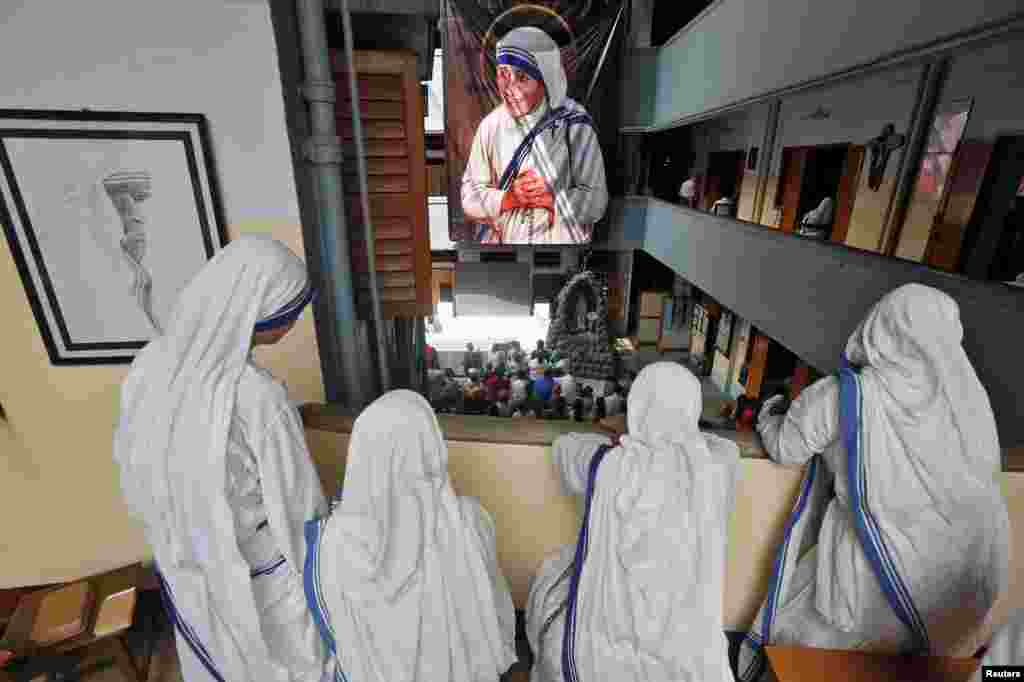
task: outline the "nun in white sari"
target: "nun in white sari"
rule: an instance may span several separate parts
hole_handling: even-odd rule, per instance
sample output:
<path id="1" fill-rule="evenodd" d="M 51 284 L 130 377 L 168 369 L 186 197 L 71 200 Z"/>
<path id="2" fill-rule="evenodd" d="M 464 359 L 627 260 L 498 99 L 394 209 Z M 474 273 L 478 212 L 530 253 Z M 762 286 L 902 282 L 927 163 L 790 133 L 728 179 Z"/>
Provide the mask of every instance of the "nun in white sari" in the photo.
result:
<path id="1" fill-rule="evenodd" d="M 325 511 L 323 495 L 305 443 L 303 425 L 282 384 L 254 364 L 250 354 L 253 343 L 274 343 L 284 336 L 314 294 L 303 263 L 283 244 L 262 236 L 242 236 L 217 253 L 182 291 L 164 332 L 140 351 L 122 388 L 120 421 L 114 441 L 114 456 L 121 469 L 121 485 L 130 510 L 142 521 L 158 567 L 166 607 L 176 628 L 178 653 L 184 681 L 320 681 L 328 659 L 304 599 L 300 573 L 305 559 L 304 522 Z"/>
<path id="2" fill-rule="evenodd" d="M 352 432 L 342 492 L 328 517 L 306 524 L 308 555 L 304 576 L 307 599 L 335 665 L 334 679 L 356 682 L 495 682 L 515 661 L 515 617 L 509 587 L 497 564 L 495 527 L 491 518 L 475 498 L 456 497 L 449 482 L 446 445 L 431 406 L 418 394 L 400 389 L 381 396 L 357 418 Z"/>
<path id="3" fill-rule="evenodd" d="M 461 200 L 466 219 L 477 223 L 473 241 L 495 244 L 578 244 L 590 241 L 594 224 L 604 216 L 608 201 L 603 153 L 591 117 L 581 105 L 567 96 L 568 85 L 558 45 L 542 30 L 533 26 L 513 29 L 499 42 L 496 52 L 498 88 L 504 102 L 482 120 L 475 134 L 462 181 Z M 522 182 L 526 183 L 524 192 L 520 192 Z"/>
<path id="4" fill-rule="evenodd" d="M 757 427 L 770 458 L 782 464 L 807 465 L 804 481 L 773 570 L 768 596 L 740 650 L 739 671 L 742 680 L 756 680 L 766 673 L 764 644 L 789 644 L 827 648 L 930 652 L 943 655 L 972 655 L 981 642 L 972 641 L 1008 580 L 1008 514 L 995 477 L 1000 468 L 1000 449 L 989 399 L 961 345 L 963 332 L 956 303 L 949 296 L 920 284 L 908 284 L 889 293 L 871 310 L 847 342 L 843 370 L 808 387 L 784 415 L 771 415 L 771 404 L 764 407 Z"/>
<path id="5" fill-rule="evenodd" d="M 544 562 L 531 585 L 527 614 L 527 633 L 535 658 L 531 682 L 615 681 L 620 682 L 732 681 L 722 615 L 728 520 L 732 505 L 739 454 L 735 444 L 697 430 L 702 401 L 700 382 L 680 364 L 661 362 L 646 367 L 637 378 L 629 397 L 628 420 L 629 432 L 614 449 L 606 437 L 595 434 L 570 434 L 557 439 L 553 453 L 566 493 L 586 496 L 585 513 L 579 540 Z"/>

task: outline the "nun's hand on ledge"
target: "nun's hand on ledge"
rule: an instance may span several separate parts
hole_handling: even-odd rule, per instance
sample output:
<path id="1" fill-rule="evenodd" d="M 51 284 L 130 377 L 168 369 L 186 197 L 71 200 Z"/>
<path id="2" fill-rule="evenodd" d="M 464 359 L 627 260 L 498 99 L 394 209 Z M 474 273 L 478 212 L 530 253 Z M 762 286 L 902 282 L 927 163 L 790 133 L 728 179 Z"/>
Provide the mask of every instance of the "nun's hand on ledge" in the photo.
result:
<path id="1" fill-rule="evenodd" d="M 758 413 L 757 420 L 759 426 L 767 417 L 776 415 L 785 414 L 786 408 L 785 397 L 781 395 L 776 395 L 765 401 Z"/>

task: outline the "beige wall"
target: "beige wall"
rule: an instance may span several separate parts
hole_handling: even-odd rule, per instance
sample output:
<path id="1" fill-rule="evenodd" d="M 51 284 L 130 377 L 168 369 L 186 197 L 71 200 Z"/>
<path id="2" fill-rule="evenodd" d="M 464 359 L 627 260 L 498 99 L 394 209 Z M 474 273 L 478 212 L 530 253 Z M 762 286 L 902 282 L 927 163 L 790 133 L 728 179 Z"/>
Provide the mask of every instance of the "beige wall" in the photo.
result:
<path id="1" fill-rule="evenodd" d="M 448 441 L 449 471 L 455 493 L 477 497 L 495 520 L 499 562 L 509 583 L 517 608 L 525 608 L 531 578 L 545 557 L 567 543 L 576 542 L 582 499 L 564 496 L 548 447 Z M 728 531 L 729 539 L 723 602 L 723 623 L 726 630 L 742 631 L 748 629 L 766 595 L 772 564 L 802 479 L 802 468 L 780 466 L 764 459 L 744 458 L 740 462 Z M 347 434 L 308 429 L 307 435 L 326 493 L 334 494 L 343 480 L 349 438 Z M 1011 546 L 1024 546 L 1024 473 L 1001 473 L 1000 482 L 1007 499 L 1011 522 Z M 993 622 L 998 623 L 1023 603 L 1024 557 L 1019 553 L 1012 558 L 1009 588 L 994 608 Z M 959 653 L 973 653 L 987 637 L 988 627 L 965 638 Z"/>
<path id="2" fill-rule="evenodd" d="M 6 64 L 0 107 L 201 113 L 208 117 L 230 238 L 248 232 L 270 233 L 284 240 L 302 256 L 301 233 L 269 7 L 263 2 L 97 0 L 87 3 L 38 0 L 0 4 L 0 63 Z M 147 552 L 142 536 L 121 502 L 117 469 L 111 457 L 112 436 L 118 416 L 119 385 L 128 371 L 126 366 L 58 367 L 51 365 L 5 239 L 0 241 L 0 317 L 5 320 L 4 352 L 0 354 L 0 399 L 9 421 L 0 424 L 0 518 L 4 519 L 0 545 L 0 588 L 73 578 L 138 559 Z M 290 387 L 293 399 L 322 402 L 324 395 L 311 316 L 307 310 L 294 332 L 278 346 L 259 355 Z"/>

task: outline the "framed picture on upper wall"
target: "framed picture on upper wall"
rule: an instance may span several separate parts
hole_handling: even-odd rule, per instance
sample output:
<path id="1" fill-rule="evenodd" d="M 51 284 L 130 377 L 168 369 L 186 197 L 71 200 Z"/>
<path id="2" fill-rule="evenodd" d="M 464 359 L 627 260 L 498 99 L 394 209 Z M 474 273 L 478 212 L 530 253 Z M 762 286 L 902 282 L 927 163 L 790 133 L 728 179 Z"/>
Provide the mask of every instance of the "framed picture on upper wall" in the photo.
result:
<path id="1" fill-rule="evenodd" d="M 143 346 L 161 330 L 181 289 L 227 241 L 205 116 L 194 114 L 167 114 L 0 110 L 0 219 L 37 324 L 53 365 L 129 363 Z"/>

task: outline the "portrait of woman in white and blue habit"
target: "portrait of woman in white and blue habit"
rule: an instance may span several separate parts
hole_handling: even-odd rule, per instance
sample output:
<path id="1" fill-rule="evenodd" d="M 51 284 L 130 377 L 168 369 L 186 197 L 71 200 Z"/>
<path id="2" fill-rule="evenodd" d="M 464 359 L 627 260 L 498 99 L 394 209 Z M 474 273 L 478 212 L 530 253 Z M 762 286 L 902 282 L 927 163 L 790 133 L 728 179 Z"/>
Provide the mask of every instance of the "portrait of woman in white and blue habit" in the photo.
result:
<path id="1" fill-rule="evenodd" d="M 584 244 L 591 240 L 594 224 L 604 216 L 608 201 L 604 161 L 593 119 L 583 106 L 567 96 L 568 83 L 560 49 L 554 40 L 539 27 L 522 27 L 511 30 L 496 44 L 496 80 L 501 103 L 480 122 L 474 137 L 461 184 L 461 204 L 467 222 L 473 224 L 472 241 L 485 244 Z"/>

